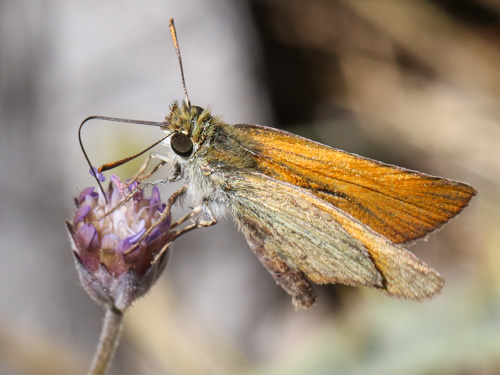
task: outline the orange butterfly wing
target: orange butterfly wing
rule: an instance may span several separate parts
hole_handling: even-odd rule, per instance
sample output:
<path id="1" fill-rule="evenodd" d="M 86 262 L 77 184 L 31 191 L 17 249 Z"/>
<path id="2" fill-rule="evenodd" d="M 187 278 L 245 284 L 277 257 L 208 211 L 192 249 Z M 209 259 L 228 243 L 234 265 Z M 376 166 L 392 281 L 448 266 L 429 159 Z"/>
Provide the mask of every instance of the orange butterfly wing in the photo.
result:
<path id="1" fill-rule="evenodd" d="M 429 175 L 376 161 L 326 146 L 287 132 L 262 126 L 261 125 L 234 125 L 251 140 L 255 147 L 250 152 L 256 155 L 257 170 L 269 176 L 296 185 L 308 190 L 318 197 L 336 206 L 395 243 L 403 243 L 419 238 L 440 227 L 450 219 L 462 211 L 476 192 L 475 188 L 463 183 Z"/>

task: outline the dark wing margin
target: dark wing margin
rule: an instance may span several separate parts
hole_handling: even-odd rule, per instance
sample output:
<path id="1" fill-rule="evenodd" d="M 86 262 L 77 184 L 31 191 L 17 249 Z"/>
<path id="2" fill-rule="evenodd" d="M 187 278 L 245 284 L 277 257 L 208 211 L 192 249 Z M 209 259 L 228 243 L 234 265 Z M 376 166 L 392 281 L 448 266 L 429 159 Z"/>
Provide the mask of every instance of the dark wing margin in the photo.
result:
<path id="1" fill-rule="evenodd" d="M 257 256 L 259 260 L 270 273 L 275 280 L 277 284 L 281 286 L 292 298 L 292 302 L 296 309 L 302 309 L 312 307 L 316 300 L 316 295 L 312 287 L 311 283 L 302 271 L 290 268 L 287 263 L 276 255 L 267 252 L 262 240 L 260 240 L 254 235 L 256 231 L 244 225 L 242 230 L 249 245 Z"/>

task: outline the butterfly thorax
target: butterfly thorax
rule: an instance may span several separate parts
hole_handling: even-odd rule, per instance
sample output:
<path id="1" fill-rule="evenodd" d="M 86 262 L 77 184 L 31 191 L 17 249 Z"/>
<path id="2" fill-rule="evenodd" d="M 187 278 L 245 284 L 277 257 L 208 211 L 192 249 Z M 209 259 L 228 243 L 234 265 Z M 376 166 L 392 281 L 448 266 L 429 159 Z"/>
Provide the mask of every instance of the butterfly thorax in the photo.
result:
<path id="1" fill-rule="evenodd" d="M 224 194 L 230 187 L 230 181 L 224 178 L 224 174 L 228 171 L 233 171 L 239 169 L 253 169 L 256 164 L 254 152 L 257 146 L 254 142 L 240 130 L 224 122 L 219 118 L 211 114 L 209 110 L 198 107 L 174 102 L 166 118 L 167 126 L 163 129 L 172 135 L 165 143 L 172 151 L 174 165 L 178 165 L 181 171 L 181 175 L 189 182 L 188 193 L 197 203 L 208 202 L 220 202 L 225 201 Z M 181 133 L 187 136 L 192 143 L 192 151 L 186 155 L 179 154 L 172 143 L 172 138 Z"/>

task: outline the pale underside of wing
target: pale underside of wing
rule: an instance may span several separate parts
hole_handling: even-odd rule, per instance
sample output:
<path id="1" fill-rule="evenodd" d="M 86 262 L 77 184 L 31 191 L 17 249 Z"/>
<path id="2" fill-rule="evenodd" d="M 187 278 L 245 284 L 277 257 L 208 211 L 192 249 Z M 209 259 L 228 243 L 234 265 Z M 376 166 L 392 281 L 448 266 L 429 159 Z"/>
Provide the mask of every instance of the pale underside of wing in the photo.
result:
<path id="1" fill-rule="evenodd" d="M 232 212 L 252 247 L 258 242 L 261 250 L 270 258 L 279 258 L 293 270 L 303 272 L 308 279 L 315 283 L 340 283 L 350 285 L 362 285 L 384 289 L 390 295 L 415 299 L 422 299 L 432 296 L 442 288 L 444 281 L 437 273 L 406 250 L 373 231 L 356 219 L 332 205 L 320 199 L 306 190 L 288 183 L 274 179 L 259 173 L 238 170 L 224 172 L 223 180 L 227 182 L 225 192 L 232 203 Z"/>
<path id="2" fill-rule="evenodd" d="M 326 146 L 286 132 L 257 125 L 235 125 L 241 131 L 254 142 L 255 146 L 247 151 L 256 155 L 257 168 L 261 173 L 306 189 L 318 197 L 348 213 L 395 243 L 404 243 L 421 237 L 441 226 L 465 207 L 476 192 L 471 186 L 455 181 L 428 175 L 365 158 Z"/>

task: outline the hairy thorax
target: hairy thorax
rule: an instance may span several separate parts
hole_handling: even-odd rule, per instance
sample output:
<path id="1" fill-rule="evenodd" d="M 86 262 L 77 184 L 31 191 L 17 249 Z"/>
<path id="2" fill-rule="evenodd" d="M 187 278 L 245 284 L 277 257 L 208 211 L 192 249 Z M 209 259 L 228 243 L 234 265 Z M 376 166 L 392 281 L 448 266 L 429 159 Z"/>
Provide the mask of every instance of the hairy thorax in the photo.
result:
<path id="1" fill-rule="evenodd" d="M 251 170 L 256 166 L 255 155 L 257 146 L 238 128 L 225 123 L 220 119 L 211 115 L 209 111 L 198 107 L 187 108 L 183 106 L 174 106 L 167 120 L 172 124 L 167 131 L 181 132 L 191 137 L 193 144 L 193 153 L 188 157 L 180 156 L 174 153 L 168 140 L 164 144 L 170 149 L 169 153 L 172 157 L 172 162 L 180 167 L 181 175 L 188 183 L 188 193 L 194 204 L 207 206 L 217 216 L 222 214 L 228 208 L 228 201 L 227 197 L 231 182 L 224 176 L 229 172 L 240 170 Z"/>

